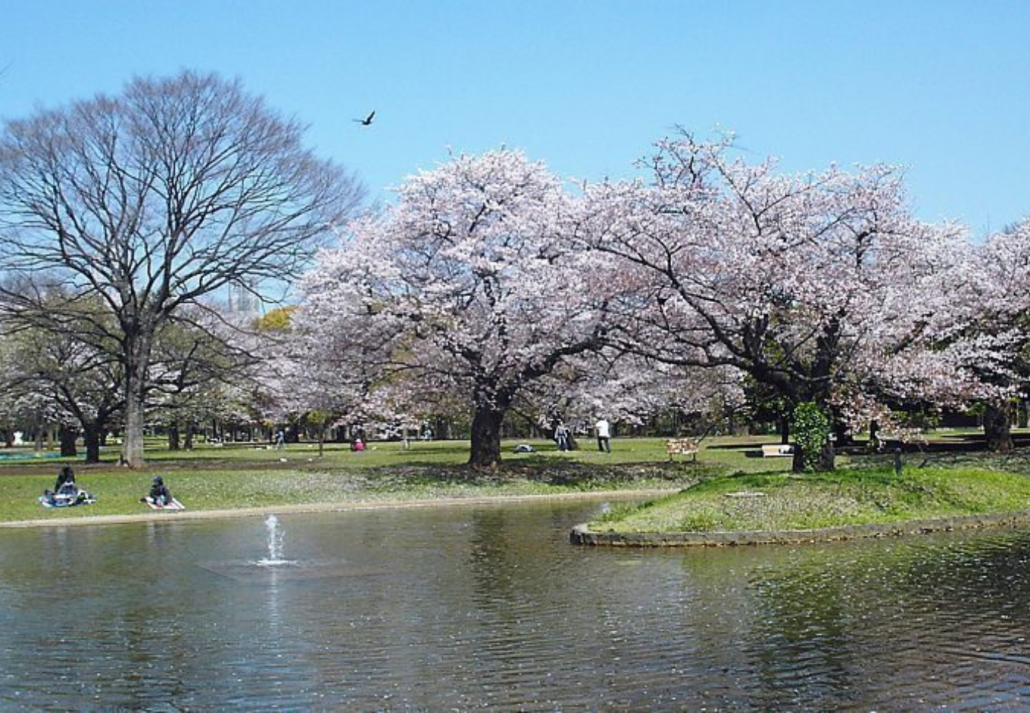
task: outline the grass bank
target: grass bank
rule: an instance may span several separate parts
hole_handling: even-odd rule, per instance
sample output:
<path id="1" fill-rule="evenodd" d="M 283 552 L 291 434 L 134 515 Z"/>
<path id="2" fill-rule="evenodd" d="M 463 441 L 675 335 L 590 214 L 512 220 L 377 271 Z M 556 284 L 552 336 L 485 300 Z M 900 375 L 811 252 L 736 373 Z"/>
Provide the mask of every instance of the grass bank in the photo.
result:
<path id="1" fill-rule="evenodd" d="M 504 443 L 505 463 L 499 470 L 477 471 L 462 465 L 468 456 L 468 443 L 450 442 L 417 443 L 407 450 L 398 443 L 379 443 L 363 453 L 353 453 L 343 446 L 331 445 L 319 457 L 317 446 L 292 444 L 283 450 L 268 449 L 264 445 L 212 447 L 174 453 L 156 448 L 147 451 L 148 467 L 141 471 L 129 471 L 116 465 L 117 453 L 105 454 L 105 462 L 87 467 L 73 459 L 33 458 L 29 452 L 24 460 L 8 459 L 0 460 L 0 523 L 34 520 L 53 521 L 152 513 L 139 499 L 148 492 L 152 476 L 161 474 L 174 495 L 192 512 L 246 510 L 257 508 L 318 506 L 494 497 L 544 496 L 577 493 L 642 490 L 675 490 L 731 469 L 725 462 L 668 462 L 660 439 L 623 440 L 611 455 L 586 450 L 565 454 L 557 452 L 549 442 L 533 442 L 537 450 L 530 454 L 515 454 L 516 442 Z M 43 508 L 37 500 L 45 488 L 53 488 L 57 470 L 66 463 L 75 467 L 78 484 L 98 499 L 93 505 L 54 509 Z"/>
<path id="2" fill-rule="evenodd" d="M 519 440 L 502 443 L 504 466 L 494 471 L 475 471 L 463 466 L 468 457 L 468 441 L 413 442 L 409 449 L 397 442 L 375 442 L 363 453 L 352 453 L 345 445 L 328 444 L 321 456 L 315 444 L 290 444 L 283 450 L 269 449 L 266 444 L 202 445 L 191 451 L 170 451 L 156 440 L 147 443 L 147 468 L 133 472 L 117 466 L 118 450 L 104 450 L 101 464 L 84 466 L 81 459 L 54 458 L 52 453 L 0 448 L 0 522 L 138 515 L 152 512 L 138 501 L 147 492 L 153 475 L 162 475 L 176 497 L 192 512 L 461 498 L 540 496 L 609 491 L 654 490 L 679 491 L 703 482 L 693 493 L 716 492 L 723 482 L 729 490 L 757 489 L 761 483 L 797 483 L 789 477 L 791 458 L 762 458 L 760 444 L 777 442 L 774 436 L 705 438 L 695 461 L 682 455 L 670 463 L 661 438 L 614 438 L 610 454 L 597 452 L 595 442 L 584 438 L 578 451 L 561 454 L 551 441 L 533 440 L 534 453 L 515 453 Z M 941 446 L 960 445 L 960 450 L 905 454 L 906 469 L 976 474 L 982 471 L 1030 472 L 1030 450 L 996 458 L 963 447 L 962 435 L 952 433 Z M 75 467 L 80 485 L 98 498 L 94 505 L 44 510 L 36 499 L 45 488 L 52 488 L 58 469 L 66 463 Z M 839 465 L 883 472 L 889 482 L 892 455 L 839 457 Z M 827 496 L 807 477 L 808 492 L 795 492 L 793 508 L 808 511 Z M 740 503 L 739 508 L 773 508 L 772 501 Z M 697 520 L 718 521 L 700 509 Z M 849 514 L 856 506 L 838 506 Z"/>
<path id="3" fill-rule="evenodd" d="M 887 468 L 865 468 L 857 467 L 826 474 L 793 475 L 788 473 L 744 474 L 713 477 L 674 494 L 637 505 L 620 505 L 588 525 L 595 532 L 650 533 L 765 531 L 780 532 L 855 525 L 884 524 L 975 515 L 1010 513 L 1030 509 L 1030 477 L 1019 473 L 984 468 L 958 467 L 908 468 L 900 475 Z"/>

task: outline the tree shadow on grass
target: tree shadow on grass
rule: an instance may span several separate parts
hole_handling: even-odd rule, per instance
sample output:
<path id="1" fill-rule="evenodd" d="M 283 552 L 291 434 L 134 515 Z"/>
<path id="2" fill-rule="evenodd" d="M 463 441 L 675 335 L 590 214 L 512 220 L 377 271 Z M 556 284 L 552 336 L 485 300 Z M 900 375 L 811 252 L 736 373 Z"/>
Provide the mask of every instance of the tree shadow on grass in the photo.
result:
<path id="1" fill-rule="evenodd" d="M 633 487 L 680 486 L 684 487 L 726 472 L 725 468 L 690 462 L 684 463 L 593 464 L 573 462 L 556 462 L 545 457 L 524 458 L 516 463 L 504 463 L 495 468 L 476 468 L 466 465 L 443 465 L 436 463 L 417 463 L 369 468 L 368 479 L 407 485 L 456 485 L 479 486 L 498 485 L 521 481 L 551 486 L 585 490 L 624 489 Z"/>

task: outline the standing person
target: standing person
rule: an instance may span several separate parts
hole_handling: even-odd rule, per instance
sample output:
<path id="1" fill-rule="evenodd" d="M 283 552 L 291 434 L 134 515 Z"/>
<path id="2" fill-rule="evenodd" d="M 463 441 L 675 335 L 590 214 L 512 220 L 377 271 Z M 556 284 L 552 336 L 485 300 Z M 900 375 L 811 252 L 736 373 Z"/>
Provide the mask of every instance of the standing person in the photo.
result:
<path id="1" fill-rule="evenodd" d="M 276 450 L 280 450 L 285 448 L 285 434 L 282 429 L 278 429 L 276 433 L 275 440 L 275 446 Z"/>
<path id="2" fill-rule="evenodd" d="M 568 432 L 567 428 L 563 422 L 559 422 L 555 431 L 554 438 L 557 444 L 559 451 L 563 452 L 569 450 L 568 437 Z"/>
<path id="3" fill-rule="evenodd" d="M 603 417 L 596 422 L 595 426 L 597 434 L 597 438 L 598 448 L 600 452 L 610 453 L 610 426 L 608 421 Z"/>

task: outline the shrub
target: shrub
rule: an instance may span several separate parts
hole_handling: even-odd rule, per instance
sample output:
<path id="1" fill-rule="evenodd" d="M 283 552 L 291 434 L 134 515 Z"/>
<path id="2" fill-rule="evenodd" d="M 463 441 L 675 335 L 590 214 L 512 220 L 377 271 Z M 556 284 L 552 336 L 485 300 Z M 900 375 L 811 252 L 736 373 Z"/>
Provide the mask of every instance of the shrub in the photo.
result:
<path id="1" fill-rule="evenodd" d="M 795 408 L 793 416 L 793 425 L 796 447 L 800 449 L 805 472 L 820 471 L 821 453 L 830 436 L 830 421 L 824 412 L 813 402 L 805 402 L 800 404 Z"/>

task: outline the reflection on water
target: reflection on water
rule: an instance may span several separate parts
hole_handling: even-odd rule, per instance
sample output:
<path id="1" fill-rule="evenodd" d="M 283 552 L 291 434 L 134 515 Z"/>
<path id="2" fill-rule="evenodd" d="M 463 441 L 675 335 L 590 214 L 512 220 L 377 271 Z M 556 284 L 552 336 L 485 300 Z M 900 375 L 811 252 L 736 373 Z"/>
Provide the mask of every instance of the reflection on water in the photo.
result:
<path id="1" fill-rule="evenodd" d="M 1002 532 L 809 546 L 686 551 L 588 549 L 567 544 L 567 531 L 600 505 L 546 504 L 279 516 L 275 534 L 261 518 L 0 532 L 0 701 L 6 707 L 226 708 L 231 706 L 317 708 L 702 708 L 1016 708 L 1030 704 L 1030 574 L 1030 533 Z M 288 537 L 287 566 L 259 567 L 272 534 Z"/>

